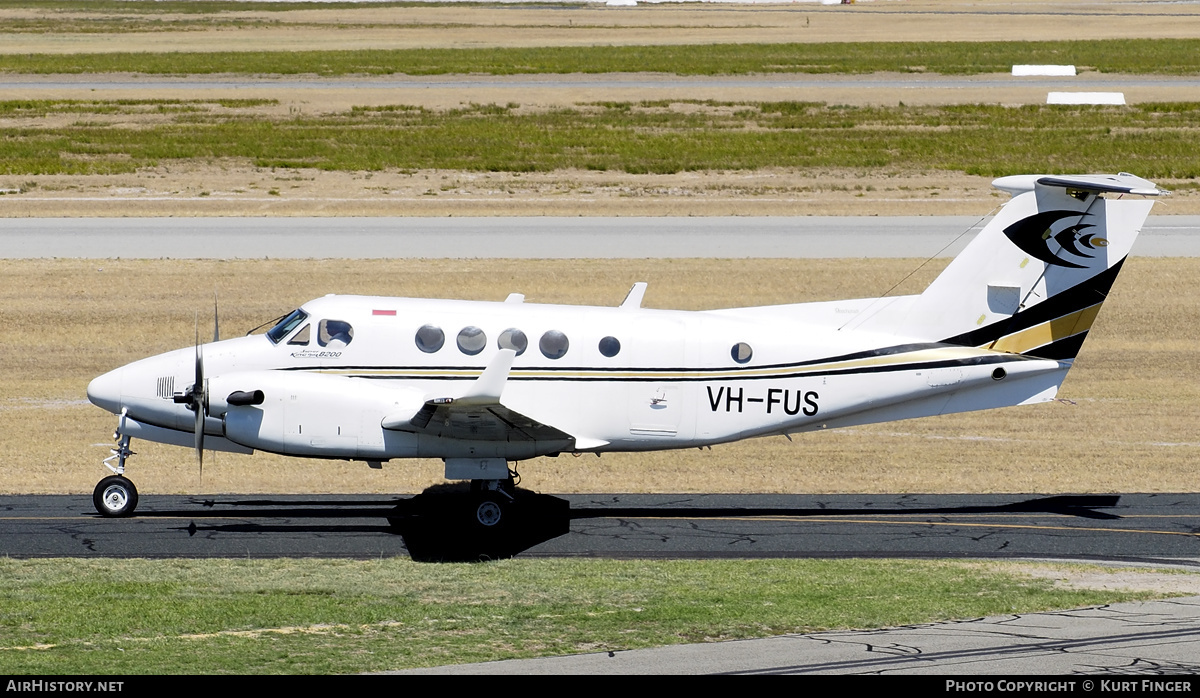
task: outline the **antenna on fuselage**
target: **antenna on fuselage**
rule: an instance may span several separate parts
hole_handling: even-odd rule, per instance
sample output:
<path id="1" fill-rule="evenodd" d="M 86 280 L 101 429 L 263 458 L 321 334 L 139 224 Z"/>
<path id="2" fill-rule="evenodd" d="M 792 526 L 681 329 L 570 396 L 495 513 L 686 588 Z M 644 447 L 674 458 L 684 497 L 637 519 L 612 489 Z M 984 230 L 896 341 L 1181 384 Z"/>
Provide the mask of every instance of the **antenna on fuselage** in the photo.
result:
<path id="1" fill-rule="evenodd" d="M 647 282 L 635 282 L 631 288 L 626 297 L 619 307 L 627 309 L 640 309 L 647 287 Z"/>

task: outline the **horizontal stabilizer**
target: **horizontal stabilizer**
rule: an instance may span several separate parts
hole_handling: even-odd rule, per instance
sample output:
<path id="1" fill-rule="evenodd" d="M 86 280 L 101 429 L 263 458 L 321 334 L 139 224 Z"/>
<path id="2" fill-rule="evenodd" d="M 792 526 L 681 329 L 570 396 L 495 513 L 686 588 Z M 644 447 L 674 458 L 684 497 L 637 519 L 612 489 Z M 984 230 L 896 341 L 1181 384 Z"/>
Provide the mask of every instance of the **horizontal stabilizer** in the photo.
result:
<path id="1" fill-rule="evenodd" d="M 1120 173 L 1115 175 L 1018 175 L 999 178 L 993 181 L 992 185 L 1015 196 L 1025 192 L 1034 191 L 1036 187 L 1054 187 L 1093 193 L 1121 193 L 1148 196 L 1168 195 L 1169 191 L 1158 189 L 1157 184 L 1128 173 Z"/>

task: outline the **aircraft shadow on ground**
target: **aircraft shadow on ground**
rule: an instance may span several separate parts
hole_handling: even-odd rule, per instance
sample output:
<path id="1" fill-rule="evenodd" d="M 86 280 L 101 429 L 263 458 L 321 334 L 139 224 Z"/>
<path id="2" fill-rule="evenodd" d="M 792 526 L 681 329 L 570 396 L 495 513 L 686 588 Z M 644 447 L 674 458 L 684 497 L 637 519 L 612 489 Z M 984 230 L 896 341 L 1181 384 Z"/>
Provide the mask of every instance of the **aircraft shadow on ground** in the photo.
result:
<path id="1" fill-rule="evenodd" d="M 484 529 L 473 518 L 476 497 L 461 486 L 438 485 L 410 498 L 389 501 L 241 499 L 237 500 L 199 500 L 205 511 L 163 511 L 141 514 L 146 517 L 175 516 L 226 518 L 233 513 L 240 519 L 327 519 L 386 518 L 387 525 L 348 526 L 331 522 L 327 525 L 287 523 L 266 525 L 247 522 L 209 526 L 192 523 L 186 528 L 192 536 L 199 532 L 386 532 L 402 536 L 412 558 L 417 561 L 473 561 L 511 557 L 569 532 L 571 520 L 601 518 L 716 519 L 730 517 L 806 517 L 993 514 L 998 513 L 1041 513 L 1105 520 L 1122 518 L 1096 509 L 1117 507 L 1120 495 L 1065 495 L 1033 498 L 1005 504 L 934 507 L 874 507 L 866 508 L 708 507 L 673 505 L 656 507 L 585 506 L 574 508 L 566 500 L 517 488 L 513 505 L 507 511 L 499 526 Z"/>

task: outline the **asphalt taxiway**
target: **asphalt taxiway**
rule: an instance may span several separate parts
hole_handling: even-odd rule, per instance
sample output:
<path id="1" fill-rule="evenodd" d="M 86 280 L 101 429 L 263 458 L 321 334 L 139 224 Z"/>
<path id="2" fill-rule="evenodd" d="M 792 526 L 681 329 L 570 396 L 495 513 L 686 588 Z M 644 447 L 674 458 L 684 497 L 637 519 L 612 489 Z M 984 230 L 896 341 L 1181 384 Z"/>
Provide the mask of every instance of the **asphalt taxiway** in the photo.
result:
<path id="1" fill-rule="evenodd" d="M 1200 494 L 1024 495 L 730 495 L 701 494 L 645 495 L 529 495 L 504 537 L 508 549 L 463 549 L 460 527 L 468 520 L 455 493 L 427 493 L 416 497 L 283 495 L 143 496 L 134 518 L 108 519 L 96 515 L 90 497 L 78 495 L 0 496 L 0 554 L 15 557 L 347 557 L 412 556 L 427 560 L 477 559 L 481 556 L 692 558 L 766 557 L 901 557 L 1042 558 L 1129 562 L 1200 567 Z"/>

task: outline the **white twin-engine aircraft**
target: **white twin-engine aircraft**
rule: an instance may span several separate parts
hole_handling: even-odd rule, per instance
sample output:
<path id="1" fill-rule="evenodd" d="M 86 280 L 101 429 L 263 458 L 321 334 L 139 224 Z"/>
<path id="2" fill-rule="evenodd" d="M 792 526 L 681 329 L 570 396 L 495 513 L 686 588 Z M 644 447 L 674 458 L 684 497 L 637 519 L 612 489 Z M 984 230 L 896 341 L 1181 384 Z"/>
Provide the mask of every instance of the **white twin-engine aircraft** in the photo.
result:
<path id="1" fill-rule="evenodd" d="M 473 525 L 495 531 L 514 498 L 509 462 L 565 452 L 645 451 L 709 446 L 744 439 L 1047 401 L 1055 396 L 1154 202 L 1125 196 L 1165 194 L 1150 182 L 1125 173 L 1112 175 L 1002 177 L 993 184 L 1014 196 L 942 274 L 920 295 L 692 312 L 641 308 L 646 283 L 636 283 L 619 308 L 526 304 L 519 293 L 497 302 L 327 295 L 307 303 L 265 333 L 172 351 L 118 368 L 90 382 L 89 401 L 119 416 L 115 447 L 105 463 L 113 473 L 95 488 L 94 505 L 103 516 L 129 516 L 137 505 L 137 492 L 124 473 L 133 437 L 202 449 L 247 453 L 259 450 L 294 456 L 365 461 L 373 467 L 396 458 L 442 458 L 447 480 L 471 480 Z"/>

